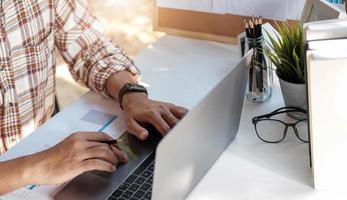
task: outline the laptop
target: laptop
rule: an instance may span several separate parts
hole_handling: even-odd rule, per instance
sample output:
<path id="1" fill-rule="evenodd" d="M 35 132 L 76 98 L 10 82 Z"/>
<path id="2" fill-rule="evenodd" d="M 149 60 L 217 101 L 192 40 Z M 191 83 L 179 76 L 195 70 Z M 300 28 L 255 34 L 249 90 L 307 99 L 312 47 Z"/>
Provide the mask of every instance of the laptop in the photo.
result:
<path id="1" fill-rule="evenodd" d="M 150 129 L 150 138 L 146 141 L 140 141 L 130 134 L 126 133 L 118 140 L 120 148 L 129 156 L 129 162 L 118 166 L 115 173 L 93 172 L 84 173 L 73 180 L 62 190 L 55 195 L 55 199 L 62 200 L 148 200 L 152 199 L 157 200 L 182 200 L 186 198 L 235 137 L 238 132 L 247 82 L 247 73 L 252 51 L 250 52 L 234 67 L 225 76 L 206 96 L 199 104 L 192 109 L 168 135 L 163 138 L 160 135 L 155 129 Z"/>

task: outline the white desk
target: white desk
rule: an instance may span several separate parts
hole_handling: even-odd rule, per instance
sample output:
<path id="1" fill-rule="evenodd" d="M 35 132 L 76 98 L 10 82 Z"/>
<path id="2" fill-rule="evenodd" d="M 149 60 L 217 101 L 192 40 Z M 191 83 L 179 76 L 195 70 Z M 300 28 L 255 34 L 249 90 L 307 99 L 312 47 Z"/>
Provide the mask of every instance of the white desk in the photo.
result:
<path id="1" fill-rule="evenodd" d="M 256 115 L 269 112 L 283 105 L 278 83 L 276 82 L 274 88 L 274 93 L 272 98 L 269 102 L 261 104 L 255 104 L 245 101 L 240 130 L 236 138 L 191 194 L 187 200 L 225 200 L 234 199 L 238 200 L 269 199 L 279 200 L 284 199 L 343 199 L 343 193 L 323 192 L 317 192 L 312 189 L 312 175 L 309 166 L 308 145 L 300 143 L 290 131 L 287 139 L 280 144 L 273 145 L 264 143 L 257 138 L 251 123 L 251 118 Z M 149 91 L 152 98 L 171 102 L 191 108 L 208 92 L 239 59 L 238 47 L 170 36 L 166 36 L 136 57 L 135 61 L 142 71 L 144 81 L 151 85 Z M 45 141 L 44 134 L 38 131 L 15 147 L 7 154 L 1 158 L 10 158 L 12 153 L 17 151 L 30 152 L 30 146 Z M 70 120 L 68 115 L 66 119 L 62 115 L 71 112 L 80 105 L 87 105 L 88 101 L 93 104 L 98 98 L 95 94 L 90 93 L 81 98 L 72 106 L 64 110 L 62 114 L 53 119 L 51 125 L 55 120 Z"/>
<path id="2" fill-rule="evenodd" d="M 255 104 L 245 100 L 239 133 L 235 139 L 187 199 L 192 200 L 228 200 L 232 199 L 243 200 L 264 199 L 268 200 L 319 199 L 347 199 L 347 194 L 342 191 L 314 191 L 313 186 L 313 179 L 311 169 L 309 165 L 309 146 L 296 138 L 292 130 L 288 131 L 287 139 L 279 144 L 268 144 L 261 141 L 257 138 L 251 118 L 258 115 L 268 113 L 284 105 L 278 81 L 274 80 L 273 95 L 270 101 L 260 104 Z M 202 98 L 233 64 L 240 59 L 234 55 L 239 55 L 237 47 L 221 45 L 212 49 L 211 43 L 170 36 L 166 36 L 136 57 L 135 61 L 143 73 L 144 81 L 151 84 L 150 92 L 152 97 L 171 102 L 191 108 Z"/>
<path id="3" fill-rule="evenodd" d="M 150 84 L 149 92 L 151 97 L 159 100 L 172 102 L 186 107 L 191 108 L 200 101 L 215 84 L 224 77 L 225 73 L 239 61 L 241 56 L 238 46 L 225 45 L 217 43 L 183 38 L 172 36 L 166 36 L 135 57 L 135 63 L 141 70 L 143 81 Z"/>

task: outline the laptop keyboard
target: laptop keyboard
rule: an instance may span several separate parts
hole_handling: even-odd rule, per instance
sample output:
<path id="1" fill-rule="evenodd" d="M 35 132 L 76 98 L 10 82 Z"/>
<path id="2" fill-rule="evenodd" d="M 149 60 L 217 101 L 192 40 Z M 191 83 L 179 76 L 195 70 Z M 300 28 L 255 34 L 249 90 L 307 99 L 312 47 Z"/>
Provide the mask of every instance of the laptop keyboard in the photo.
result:
<path id="1" fill-rule="evenodd" d="M 124 182 L 117 188 L 107 200 L 151 200 L 152 188 L 153 181 L 154 163 L 154 153 L 146 159 Z"/>

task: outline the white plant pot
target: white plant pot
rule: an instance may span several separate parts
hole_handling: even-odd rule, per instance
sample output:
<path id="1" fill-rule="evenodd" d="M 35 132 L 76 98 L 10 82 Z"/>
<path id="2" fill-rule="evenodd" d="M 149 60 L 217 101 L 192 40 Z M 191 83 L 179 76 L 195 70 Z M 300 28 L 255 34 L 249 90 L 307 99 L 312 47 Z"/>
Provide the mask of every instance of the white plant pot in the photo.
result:
<path id="1" fill-rule="evenodd" d="M 286 107 L 298 107 L 307 110 L 307 93 L 306 84 L 297 84 L 288 82 L 283 80 L 284 79 L 279 78 L 281 88 L 284 101 Z M 288 113 L 289 116 L 295 119 L 299 120 L 303 119 L 307 119 L 307 115 L 301 113 L 297 113 L 293 112 L 292 113 Z"/>

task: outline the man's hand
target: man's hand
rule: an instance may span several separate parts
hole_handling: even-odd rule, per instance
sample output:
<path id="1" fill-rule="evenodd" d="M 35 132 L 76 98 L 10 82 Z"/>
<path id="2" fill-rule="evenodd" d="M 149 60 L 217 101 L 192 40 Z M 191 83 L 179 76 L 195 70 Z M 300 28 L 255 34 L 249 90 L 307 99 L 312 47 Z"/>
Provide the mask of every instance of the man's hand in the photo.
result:
<path id="1" fill-rule="evenodd" d="M 164 135 L 181 120 L 188 111 L 188 110 L 182 107 L 179 107 L 172 104 L 150 100 L 145 93 L 128 93 L 123 96 L 122 102 L 120 102 L 123 106 L 125 113 L 125 121 L 128 131 L 138 137 L 139 139 L 144 140 L 148 137 L 148 131 L 142 126 L 147 124 L 155 126 L 155 127 L 160 133 Z M 106 89 L 111 95 L 115 99 L 119 101 L 118 96 L 121 89 L 126 83 L 136 83 L 138 78 L 127 71 L 123 71 L 117 73 L 107 79 L 106 84 Z"/>
<path id="2" fill-rule="evenodd" d="M 186 108 L 180 107 L 167 103 L 155 101 L 148 99 L 146 94 L 142 93 L 129 93 L 123 96 L 123 105 L 125 113 L 125 121 L 128 131 L 138 137 L 139 139 L 144 140 L 148 137 L 148 131 L 141 125 L 149 124 L 153 125 L 163 136 L 170 131 L 185 115 L 188 111 Z"/>
<path id="3" fill-rule="evenodd" d="M 127 162 L 128 159 L 126 155 L 114 146 L 103 143 L 101 142 L 113 140 L 112 138 L 106 134 L 98 133 L 74 133 L 63 141 L 52 148 L 34 155 L 30 158 L 32 163 L 32 174 L 33 178 L 32 182 L 36 184 L 60 184 L 70 180 L 79 175 L 85 172 L 94 170 L 110 172 L 115 172 L 117 163 L 122 162 Z"/>
<path id="4" fill-rule="evenodd" d="M 0 184 L 0 195 L 7 193 L 27 185 L 36 184 L 60 184 L 70 180 L 84 172 L 96 170 L 110 172 L 115 172 L 117 163 L 122 162 L 127 162 L 128 157 L 115 146 L 109 145 L 102 142 L 114 140 L 106 134 L 100 133 L 90 133 L 82 132 L 80 133 L 74 133 L 58 144 L 51 148 L 36 154 L 31 155 L 3 162 L 0 162 L 0 175 L 1 179 Z"/>

